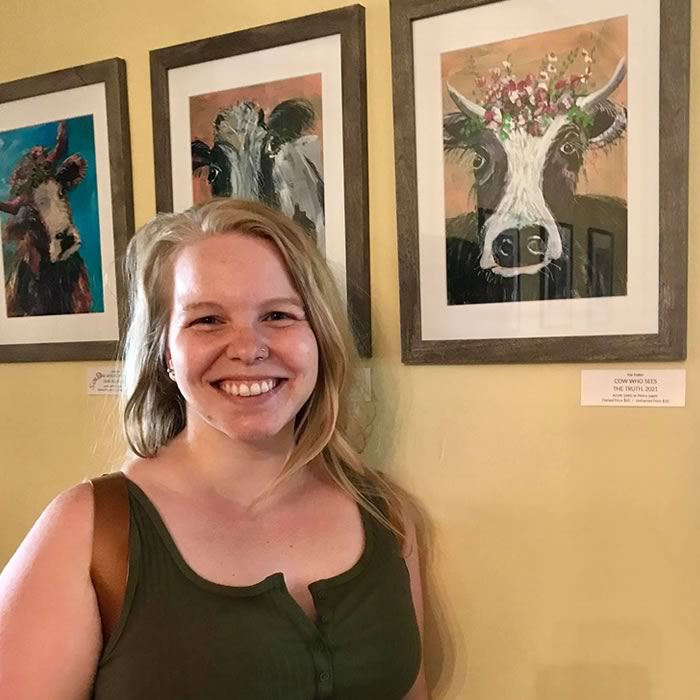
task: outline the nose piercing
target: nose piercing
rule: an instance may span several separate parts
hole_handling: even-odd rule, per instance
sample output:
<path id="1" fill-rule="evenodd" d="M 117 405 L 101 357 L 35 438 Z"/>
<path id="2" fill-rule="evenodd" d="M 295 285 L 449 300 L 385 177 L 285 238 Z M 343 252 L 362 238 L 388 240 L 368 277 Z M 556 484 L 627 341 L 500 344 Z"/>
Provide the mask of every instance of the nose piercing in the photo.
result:
<path id="1" fill-rule="evenodd" d="M 259 360 L 264 360 L 268 358 L 269 356 L 269 349 L 266 345 L 262 345 L 259 349 L 255 359 L 261 361 Z"/>

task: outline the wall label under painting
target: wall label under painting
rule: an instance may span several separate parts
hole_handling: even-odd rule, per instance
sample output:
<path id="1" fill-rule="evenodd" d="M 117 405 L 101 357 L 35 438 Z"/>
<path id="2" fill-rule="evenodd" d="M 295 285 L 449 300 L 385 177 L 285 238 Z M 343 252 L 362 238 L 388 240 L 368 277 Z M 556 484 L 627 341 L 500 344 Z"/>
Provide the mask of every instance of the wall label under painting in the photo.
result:
<path id="1" fill-rule="evenodd" d="M 4 302 L 8 318 L 103 312 L 104 308 L 93 118 L 89 115 L 0 132 L 0 202 L 4 280 Z"/>
<path id="2" fill-rule="evenodd" d="M 190 114 L 194 202 L 204 201 L 212 196 L 224 196 L 261 201 L 293 218 L 307 230 L 323 251 L 325 247 L 324 184 L 323 176 L 321 74 L 317 73 L 190 97 Z"/>
<path id="3" fill-rule="evenodd" d="M 610 19 L 442 54 L 445 203 L 448 305 L 626 296 L 628 282 L 627 231 L 627 16 Z"/>

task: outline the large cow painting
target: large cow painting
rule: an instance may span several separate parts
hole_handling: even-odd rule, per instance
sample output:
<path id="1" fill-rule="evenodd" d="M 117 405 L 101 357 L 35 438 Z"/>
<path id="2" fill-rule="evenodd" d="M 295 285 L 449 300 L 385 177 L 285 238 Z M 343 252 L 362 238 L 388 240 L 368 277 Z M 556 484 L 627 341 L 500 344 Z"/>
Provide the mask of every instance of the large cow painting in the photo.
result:
<path id="1" fill-rule="evenodd" d="M 5 309 L 8 317 L 41 316 L 102 312 L 104 308 L 99 219 L 98 215 L 94 128 L 92 114 L 0 132 L 0 227 L 2 234 Z"/>
<path id="2" fill-rule="evenodd" d="M 193 202 L 203 201 L 213 196 L 227 196 L 264 202 L 290 216 L 305 228 L 323 251 L 325 239 L 324 185 L 323 172 L 321 75 L 319 73 L 190 97 L 190 112 L 193 184 Z"/>
<path id="3" fill-rule="evenodd" d="M 627 69 L 627 17 L 618 18 L 442 54 L 447 289 L 448 305 L 620 296 L 627 295 Z"/>

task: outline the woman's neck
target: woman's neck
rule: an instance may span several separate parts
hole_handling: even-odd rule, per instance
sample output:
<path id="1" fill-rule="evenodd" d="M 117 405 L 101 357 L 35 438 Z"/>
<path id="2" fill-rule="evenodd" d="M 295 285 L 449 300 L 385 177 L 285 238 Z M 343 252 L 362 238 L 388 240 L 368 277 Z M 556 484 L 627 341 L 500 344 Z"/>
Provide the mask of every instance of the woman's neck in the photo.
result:
<path id="1" fill-rule="evenodd" d="M 204 427 L 190 424 L 162 450 L 162 454 L 172 466 L 183 489 L 192 489 L 215 494 L 243 508 L 250 507 L 264 494 L 281 473 L 293 448 L 293 425 L 289 426 L 283 433 L 264 441 L 246 442 L 237 441 L 209 426 Z M 279 498 L 278 488 L 269 494 L 271 498 Z M 285 490 L 294 484 L 280 484 L 280 490 Z"/>

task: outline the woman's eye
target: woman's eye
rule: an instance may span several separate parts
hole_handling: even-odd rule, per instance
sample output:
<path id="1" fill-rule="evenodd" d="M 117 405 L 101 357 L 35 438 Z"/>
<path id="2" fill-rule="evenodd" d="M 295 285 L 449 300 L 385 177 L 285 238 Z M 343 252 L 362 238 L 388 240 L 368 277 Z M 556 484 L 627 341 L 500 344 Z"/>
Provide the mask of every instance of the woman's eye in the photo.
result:
<path id="1" fill-rule="evenodd" d="M 219 322 L 216 316 L 206 316 L 197 319 L 192 322 L 191 325 L 213 325 Z"/>
<path id="2" fill-rule="evenodd" d="M 265 315 L 265 320 L 274 321 L 278 321 L 293 320 L 293 317 L 288 313 L 280 311 L 272 311 Z"/>

